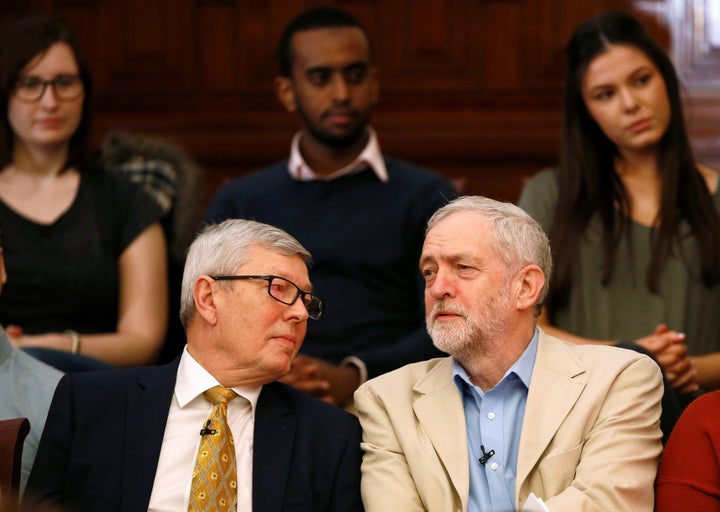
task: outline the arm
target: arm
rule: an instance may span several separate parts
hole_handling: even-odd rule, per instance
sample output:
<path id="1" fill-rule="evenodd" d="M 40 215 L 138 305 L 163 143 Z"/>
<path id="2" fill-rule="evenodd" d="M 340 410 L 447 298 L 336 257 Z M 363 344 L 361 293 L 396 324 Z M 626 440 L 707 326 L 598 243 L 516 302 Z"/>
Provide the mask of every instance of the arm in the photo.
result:
<path id="1" fill-rule="evenodd" d="M 663 389 L 659 367 L 645 356 L 631 362 L 615 374 L 605 376 L 602 365 L 597 365 L 598 373 L 590 378 L 610 380 L 609 385 L 587 385 L 582 394 L 590 394 L 585 400 L 591 408 L 593 403 L 600 404 L 599 408 L 590 410 L 586 407 L 583 411 L 595 418 L 587 432 L 583 432 L 581 450 L 573 479 L 568 487 L 545 501 L 549 511 L 582 510 L 608 510 L 634 512 L 653 511 L 653 484 L 662 447 L 659 422 Z M 552 468 L 543 467 L 543 463 L 553 462 L 548 459 L 540 463 L 539 472 L 545 482 L 551 482 Z M 575 428 L 586 421 L 591 418 L 576 418 Z M 563 437 L 562 426 L 556 436 Z"/>
<path id="2" fill-rule="evenodd" d="M 163 343 L 167 325 L 167 263 L 165 239 L 160 225 L 156 223 L 147 228 L 124 250 L 119 259 L 120 273 L 120 295 L 117 330 L 113 333 L 81 334 L 80 353 L 119 366 L 133 366 L 153 363 Z M 13 344 L 22 347 L 43 347 L 66 351 L 71 349 L 70 338 L 64 333 L 50 333 L 39 335 L 25 335 L 13 338 Z"/>
<path id="3" fill-rule="evenodd" d="M 715 390 L 720 389 L 720 352 L 713 353 L 697 356 L 690 356 L 689 358 L 693 363 L 697 371 L 696 382 L 702 387 L 709 390 Z"/>
<path id="4" fill-rule="evenodd" d="M 422 502 L 407 461 L 395 430 L 386 410 L 382 407 L 380 398 L 374 395 L 366 386 L 355 392 L 354 399 L 363 432 L 363 441 L 361 445 L 363 452 L 361 490 L 366 512 L 402 511 L 407 512 L 424 512 L 426 509 Z"/>

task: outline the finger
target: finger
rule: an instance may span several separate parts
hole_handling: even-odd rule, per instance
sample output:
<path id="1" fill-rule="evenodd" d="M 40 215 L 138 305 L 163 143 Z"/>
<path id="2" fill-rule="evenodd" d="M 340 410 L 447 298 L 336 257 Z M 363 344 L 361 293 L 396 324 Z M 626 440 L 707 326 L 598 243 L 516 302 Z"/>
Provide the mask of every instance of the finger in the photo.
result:
<path id="1" fill-rule="evenodd" d="M 679 373 L 674 380 L 670 381 L 674 389 L 680 389 L 689 388 L 693 386 L 697 389 L 697 383 L 694 381 L 697 375 L 697 371 L 692 363 L 689 368 L 683 373 Z"/>
<path id="2" fill-rule="evenodd" d="M 662 334 L 668 331 L 670 329 L 669 328 L 666 324 L 662 323 L 664 324 L 660 324 L 655 327 L 654 334 Z"/>
<path id="3" fill-rule="evenodd" d="M 686 348 L 683 346 L 676 346 L 672 346 L 678 350 L 667 349 L 655 355 L 658 362 L 665 371 L 671 371 L 671 367 L 678 365 L 689 365 L 689 359 L 686 354 Z M 675 370 L 676 374 L 681 370 Z"/>
<path id="4" fill-rule="evenodd" d="M 325 380 L 319 380 L 299 380 L 293 383 L 293 387 L 311 394 L 315 396 L 321 396 L 328 393 L 330 389 L 330 383 Z"/>

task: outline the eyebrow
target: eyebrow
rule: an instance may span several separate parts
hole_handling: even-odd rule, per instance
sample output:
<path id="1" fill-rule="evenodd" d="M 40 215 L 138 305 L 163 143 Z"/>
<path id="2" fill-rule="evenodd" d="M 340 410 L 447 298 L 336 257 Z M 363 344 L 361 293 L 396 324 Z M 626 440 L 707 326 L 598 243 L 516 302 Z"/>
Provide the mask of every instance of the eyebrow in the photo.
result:
<path id="1" fill-rule="evenodd" d="M 309 73 L 321 71 L 338 71 L 336 70 L 345 71 L 350 70 L 354 68 L 369 68 L 370 66 L 369 61 L 357 61 L 342 67 L 331 66 L 329 65 L 323 65 L 311 66 L 305 69 L 305 73 Z"/>
<path id="2" fill-rule="evenodd" d="M 626 76 L 631 78 L 640 73 L 649 71 L 653 71 L 653 67 L 646 65 L 641 65 L 633 70 Z M 591 93 L 596 90 L 601 89 L 609 88 L 615 85 L 612 83 L 602 83 L 594 85 L 588 89 L 588 92 Z"/>

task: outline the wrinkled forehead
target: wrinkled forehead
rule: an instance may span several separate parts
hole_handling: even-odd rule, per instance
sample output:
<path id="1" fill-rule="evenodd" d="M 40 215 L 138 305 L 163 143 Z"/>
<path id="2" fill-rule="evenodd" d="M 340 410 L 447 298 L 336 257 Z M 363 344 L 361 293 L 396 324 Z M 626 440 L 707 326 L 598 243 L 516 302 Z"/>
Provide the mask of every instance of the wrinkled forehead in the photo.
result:
<path id="1" fill-rule="evenodd" d="M 493 240 L 493 230 L 491 222 L 482 215 L 475 212 L 455 212 L 442 219 L 428 231 L 423 246 L 421 259 L 435 259 L 446 257 L 451 254 L 465 254 L 469 255 L 476 254 L 482 249 L 491 247 Z"/>

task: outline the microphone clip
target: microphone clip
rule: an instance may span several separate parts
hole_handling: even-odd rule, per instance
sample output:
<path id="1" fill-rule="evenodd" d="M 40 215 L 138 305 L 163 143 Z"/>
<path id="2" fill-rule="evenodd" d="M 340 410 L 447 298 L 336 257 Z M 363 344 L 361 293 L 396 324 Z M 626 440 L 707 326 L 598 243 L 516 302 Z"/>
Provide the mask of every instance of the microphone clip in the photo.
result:
<path id="1" fill-rule="evenodd" d="M 480 447 L 483 454 L 479 459 L 479 463 L 484 466 L 490 458 L 495 454 L 495 451 L 492 449 L 486 452 L 484 445 L 481 445 Z"/>
<path id="2" fill-rule="evenodd" d="M 213 435 L 217 434 L 218 431 L 214 429 L 209 428 L 211 424 L 211 420 L 207 420 L 207 424 L 200 431 L 200 435 L 202 436 L 209 435 Z"/>

